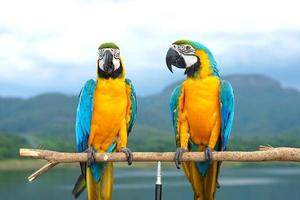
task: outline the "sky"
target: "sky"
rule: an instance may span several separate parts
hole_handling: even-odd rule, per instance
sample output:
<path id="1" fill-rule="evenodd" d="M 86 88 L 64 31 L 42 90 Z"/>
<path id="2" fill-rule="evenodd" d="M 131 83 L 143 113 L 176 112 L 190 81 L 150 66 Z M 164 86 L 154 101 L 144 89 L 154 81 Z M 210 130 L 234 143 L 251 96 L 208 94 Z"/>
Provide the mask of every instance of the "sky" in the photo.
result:
<path id="1" fill-rule="evenodd" d="M 168 49 L 173 42 L 179 39 L 188 39 L 197 41 L 207 46 L 215 55 L 221 74 L 236 74 L 263 73 L 279 81 L 286 87 L 292 87 L 300 89 L 300 21 L 299 2 L 290 0 L 278 1 L 248 0 L 244 1 L 232 0 L 220 1 L 164 0 L 85 0 L 0 0 L 0 96 L 6 96 L 29 97 L 47 92 L 60 92 L 68 94 L 78 94 L 85 81 L 96 76 L 96 70 L 97 48 L 101 43 L 111 41 L 117 43 L 120 48 L 127 72 L 127 77 L 131 79 L 135 85 L 138 95 L 145 96 L 161 91 L 164 87 L 176 80 L 184 78 L 183 71 L 177 71 L 173 74 L 169 73 L 165 64 L 165 56 Z"/>

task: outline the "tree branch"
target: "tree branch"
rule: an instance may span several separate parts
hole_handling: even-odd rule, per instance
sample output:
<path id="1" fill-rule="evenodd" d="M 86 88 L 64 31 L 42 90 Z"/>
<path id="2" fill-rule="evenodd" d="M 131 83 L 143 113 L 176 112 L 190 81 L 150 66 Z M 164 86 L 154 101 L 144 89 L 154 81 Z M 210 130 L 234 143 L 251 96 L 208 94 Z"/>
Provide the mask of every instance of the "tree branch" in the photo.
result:
<path id="1" fill-rule="evenodd" d="M 236 151 L 214 152 L 212 154 L 212 160 L 219 161 L 247 162 L 281 161 L 296 162 L 300 162 L 300 148 L 293 148 L 283 147 L 275 148 L 268 146 L 260 146 L 258 151 L 246 152 Z M 70 153 L 51 151 L 47 150 L 33 149 L 24 149 L 20 148 L 20 156 L 47 160 L 49 163 L 40 169 L 30 176 L 28 178 L 29 181 L 32 181 L 43 174 L 56 165 L 62 163 L 87 162 L 87 153 Z M 151 162 L 158 161 L 169 162 L 173 162 L 175 157 L 175 152 L 133 152 L 133 162 Z M 126 161 L 126 157 L 124 153 L 96 153 L 96 162 L 106 162 L 110 161 L 115 162 L 122 162 Z M 183 154 L 182 161 L 205 161 L 204 152 L 188 152 Z"/>

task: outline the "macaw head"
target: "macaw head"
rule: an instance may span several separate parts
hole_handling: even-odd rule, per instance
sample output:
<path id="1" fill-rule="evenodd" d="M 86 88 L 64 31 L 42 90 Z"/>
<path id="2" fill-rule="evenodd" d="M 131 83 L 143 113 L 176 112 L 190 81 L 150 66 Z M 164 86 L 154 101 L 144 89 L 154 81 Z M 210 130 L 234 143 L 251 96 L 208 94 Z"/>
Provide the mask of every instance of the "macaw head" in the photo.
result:
<path id="1" fill-rule="evenodd" d="M 185 73 L 188 77 L 197 78 L 202 78 L 210 75 L 214 75 L 219 76 L 216 62 L 210 50 L 203 45 L 197 42 L 186 40 L 178 40 L 172 44 L 167 53 L 166 58 L 166 63 L 168 68 L 172 73 L 172 65 L 176 67 L 185 69 Z"/>
<path id="2" fill-rule="evenodd" d="M 116 78 L 123 77 L 125 72 L 122 60 L 120 56 L 120 51 L 119 47 L 115 44 L 110 42 L 111 43 L 105 43 L 101 44 L 98 48 L 97 72 L 99 78 L 104 78 L 106 79 L 111 78 L 115 79 Z"/>

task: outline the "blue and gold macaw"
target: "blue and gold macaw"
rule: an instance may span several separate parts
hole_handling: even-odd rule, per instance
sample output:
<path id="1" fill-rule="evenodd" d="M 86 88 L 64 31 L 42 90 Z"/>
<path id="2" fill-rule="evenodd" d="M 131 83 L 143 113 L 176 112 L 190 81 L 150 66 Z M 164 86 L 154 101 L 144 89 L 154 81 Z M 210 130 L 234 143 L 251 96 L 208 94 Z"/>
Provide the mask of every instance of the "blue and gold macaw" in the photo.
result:
<path id="1" fill-rule="evenodd" d="M 132 161 L 132 153 L 127 146 L 127 138 L 134 124 L 137 110 L 137 104 L 135 90 L 130 80 L 125 78 L 125 68 L 122 60 L 120 56 L 120 51 L 118 46 L 113 43 L 104 43 L 98 47 L 99 56 L 97 62 L 97 81 L 91 80 L 86 82 L 80 93 L 76 119 L 76 136 L 77 152 L 88 152 L 88 163 L 80 163 L 81 169 L 81 173 L 73 190 L 74 197 L 77 198 L 86 186 L 89 200 L 110 200 L 112 197 L 113 171 L 113 165 L 111 162 L 105 163 L 95 163 L 95 152 L 107 152 L 120 151 L 125 153 L 127 158 L 128 164 L 131 165 Z"/>
<path id="2" fill-rule="evenodd" d="M 178 169 L 181 163 L 180 161 L 185 151 L 203 151 L 205 154 L 206 161 L 202 162 L 186 162 L 182 163 L 185 174 L 192 186 L 195 200 L 213 200 L 218 184 L 218 180 L 219 170 L 221 162 L 212 161 L 212 150 L 221 151 L 226 150 L 232 126 L 234 113 L 234 97 L 233 90 L 229 82 L 221 79 L 218 71 L 216 62 L 211 52 L 203 45 L 197 42 L 185 40 L 179 40 L 172 44 L 167 53 L 166 60 L 166 64 L 172 73 L 172 65 L 179 68 L 184 68 L 187 79 L 173 91 L 170 102 L 170 109 L 177 147 L 175 159 L 175 163 Z"/>

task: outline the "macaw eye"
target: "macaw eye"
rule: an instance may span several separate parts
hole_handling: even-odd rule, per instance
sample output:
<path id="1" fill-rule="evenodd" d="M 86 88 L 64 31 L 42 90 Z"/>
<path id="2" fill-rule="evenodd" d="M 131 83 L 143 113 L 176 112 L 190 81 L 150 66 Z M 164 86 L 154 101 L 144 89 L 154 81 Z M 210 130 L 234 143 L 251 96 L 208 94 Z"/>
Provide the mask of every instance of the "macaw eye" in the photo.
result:
<path id="1" fill-rule="evenodd" d="M 181 52 L 185 54 L 189 54 L 194 52 L 194 50 L 192 46 L 190 45 L 185 45 L 183 46 L 182 47 Z"/>

